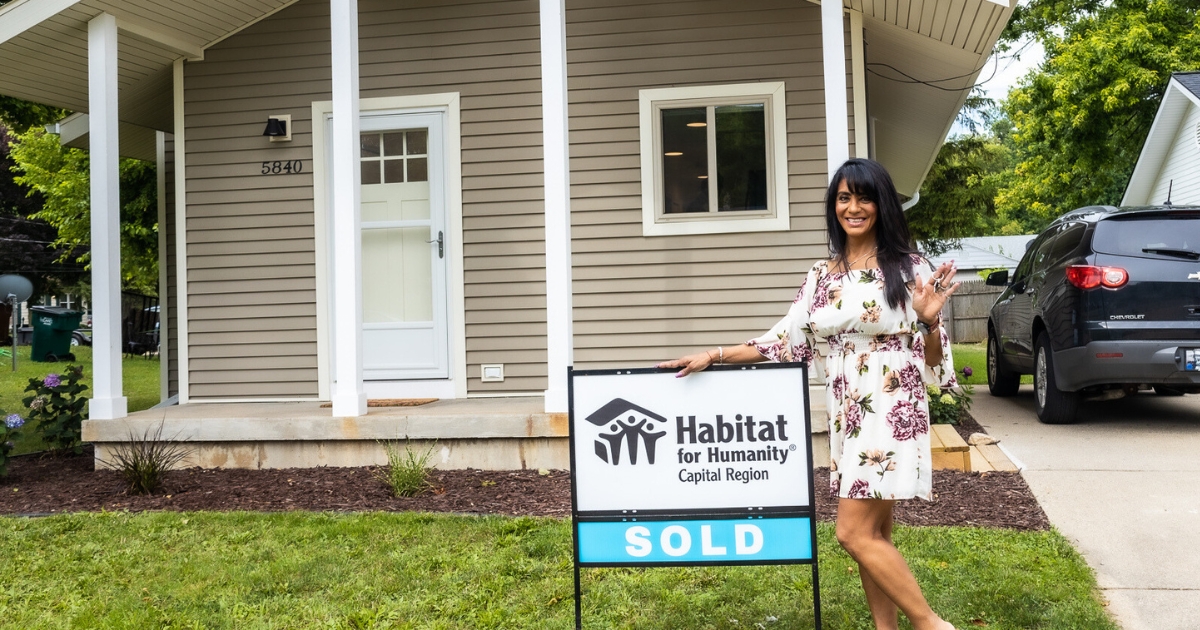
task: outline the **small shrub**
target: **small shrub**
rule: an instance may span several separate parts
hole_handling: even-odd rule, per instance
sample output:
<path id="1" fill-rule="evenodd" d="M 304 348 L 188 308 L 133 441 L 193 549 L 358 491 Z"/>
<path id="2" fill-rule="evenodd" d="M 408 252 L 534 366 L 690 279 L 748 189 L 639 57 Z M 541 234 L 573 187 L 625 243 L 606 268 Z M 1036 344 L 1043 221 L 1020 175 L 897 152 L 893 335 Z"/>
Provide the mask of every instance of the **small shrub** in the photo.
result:
<path id="1" fill-rule="evenodd" d="M 0 426 L 0 477 L 7 476 L 7 466 L 10 454 L 14 447 L 14 442 L 19 436 L 19 430 L 24 424 L 26 420 L 17 414 L 6 414 L 0 410 L 0 418 L 4 418 Z"/>
<path id="2" fill-rule="evenodd" d="M 428 477 L 430 470 L 428 463 L 432 456 L 436 443 L 420 455 L 414 452 L 410 443 L 406 441 L 402 452 L 394 442 L 382 442 L 388 456 L 388 464 L 377 472 L 377 476 L 385 483 L 396 497 L 411 497 L 419 495 L 430 487 Z"/>
<path id="3" fill-rule="evenodd" d="M 973 393 L 973 387 L 967 384 L 963 384 L 959 393 L 951 391 L 942 392 L 937 386 L 931 385 L 928 388 L 930 424 L 958 424 L 962 414 L 969 410 Z"/>
<path id="4" fill-rule="evenodd" d="M 130 432 L 128 442 L 116 445 L 112 450 L 111 461 L 101 461 L 102 465 L 117 471 L 126 483 L 128 491 L 132 494 L 152 494 L 161 487 L 166 472 L 174 468 L 191 454 L 193 450 L 173 438 L 163 441 L 162 436 L 163 424 L 161 421 L 155 429 L 146 431 L 139 437 Z"/>
<path id="5" fill-rule="evenodd" d="M 88 387 L 79 383 L 84 369 L 80 366 L 69 366 L 64 375 L 50 374 L 43 378 L 30 378 L 25 391 L 34 393 L 22 400 L 29 410 L 28 420 L 36 423 L 36 429 L 54 452 L 59 453 L 71 451 L 78 455 L 82 453 L 81 429 L 83 417 L 83 409 L 88 399 L 80 394 Z"/>

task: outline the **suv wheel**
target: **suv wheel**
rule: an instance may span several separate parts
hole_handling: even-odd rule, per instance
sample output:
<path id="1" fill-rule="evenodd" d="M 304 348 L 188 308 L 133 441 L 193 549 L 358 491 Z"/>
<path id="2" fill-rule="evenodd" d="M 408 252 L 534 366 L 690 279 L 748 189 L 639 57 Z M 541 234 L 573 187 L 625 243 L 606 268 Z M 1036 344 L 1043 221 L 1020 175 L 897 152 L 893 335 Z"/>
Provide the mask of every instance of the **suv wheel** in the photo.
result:
<path id="1" fill-rule="evenodd" d="M 987 349 L 987 379 L 990 392 L 992 396 L 1001 397 L 1013 396 L 1018 392 L 1020 384 L 1020 375 L 1007 369 L 999 352 L 998 341 L 993 332 L 989 330 Z"/>
<path id="2" fill-rule="evenodd" d="M 1036 409 L 1039 421 L 1048 424 L 1064 424 L 1074 422 L 1079 401 L 1079 394 L 1075 392 L 1065 392 L 1058 389 L 1055 380 L 1052 353 L 1048 335 L 1043 332 L 1038 336 L 1035 352 L 1035 361 L 1034 380 Z"/>

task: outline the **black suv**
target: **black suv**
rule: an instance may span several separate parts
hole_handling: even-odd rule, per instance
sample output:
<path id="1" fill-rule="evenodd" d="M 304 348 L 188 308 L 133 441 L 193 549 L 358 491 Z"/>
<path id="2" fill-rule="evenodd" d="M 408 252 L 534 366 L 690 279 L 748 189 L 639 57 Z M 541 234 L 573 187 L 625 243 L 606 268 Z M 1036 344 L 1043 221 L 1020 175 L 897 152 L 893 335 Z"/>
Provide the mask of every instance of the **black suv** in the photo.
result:
<path id="1" fill-rule="evenodd" d="M 990 274 L 986 284 L 1008 286 L 993 305 L 988 322 L 987 373 L 990 392 L 996 396 L 1011 396 L 1018 391 L 1020 374 L 1033 374 L 1038 418 L 1045 423 L 1073 422 L 1080 399 L 1115 399 L 1147 386 L 1164 396 L 1200 392 L 1200 207 L 1163 207 L 1118 208 L 1107 206 L 1086 207 L 1067 213 L 1031 241 L 1011 280 L 1006 270 Z"/>

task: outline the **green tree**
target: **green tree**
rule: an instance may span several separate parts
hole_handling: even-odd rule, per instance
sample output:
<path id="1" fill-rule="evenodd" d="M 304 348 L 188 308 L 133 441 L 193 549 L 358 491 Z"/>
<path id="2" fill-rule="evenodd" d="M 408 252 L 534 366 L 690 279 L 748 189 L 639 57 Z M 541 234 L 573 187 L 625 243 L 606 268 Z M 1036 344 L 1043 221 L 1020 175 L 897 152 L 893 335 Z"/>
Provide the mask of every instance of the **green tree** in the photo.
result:
<path id="1" fill-rule="evenodd" d="M 47 222 L 58 231 L 54 245 L 78 262 L 86 262 L 91 256 L 86 247 L 90 243 L 89 164 L 87 152 L 61 146 L 58 137 L 39 127 L 31 127 L 11 144 L 11 155 L 18 175 L 14 180 L 42 196 L 43 207 L 30 217 Z M 157 185 L 154 165 L 139 160 L 122 159 L 120 166 L 122 288 L 151 294 L 157 294 Z"/>
<path id="2" fill-rule="evenodd" d="M 1004 36 L 1009 44 L 1023 37 L 1037 37 L 1046 49 L 1046 61 L 1010 93 L 1002 108 L 1013 124 L 1014 166 L 1002 177 L 995 203 L 1004 232 L 1017 233 L 1039 229 L 1064 212 L 1085 205 L 1119 203 L 1172 72 L 1200 68 L 1200 0 L 1035 0 L 1017 13 Z"/>
<path id="3" fill-rule="evenodd" d="M 906 213 L 915 239 L 921 242 L 927 254 L 936 255 L 957 246 L 959 239 L 996 233 L 998 221 L 995 200 L 1003 174 L 1011 164 L 1011 151 L 994 135 L 963 135 L 951 138 L 942 147 L 922 187 L 919 202 Z"/>
<path id="4" fill-rule="evenodd" d="M 41 126 L 55 122 L 66 116 L 69 112 L 58 108 L 22 100 L 14 97 L 0 95 L 0 122 L 10 130 L 20 133 L 34 126 Z"/>

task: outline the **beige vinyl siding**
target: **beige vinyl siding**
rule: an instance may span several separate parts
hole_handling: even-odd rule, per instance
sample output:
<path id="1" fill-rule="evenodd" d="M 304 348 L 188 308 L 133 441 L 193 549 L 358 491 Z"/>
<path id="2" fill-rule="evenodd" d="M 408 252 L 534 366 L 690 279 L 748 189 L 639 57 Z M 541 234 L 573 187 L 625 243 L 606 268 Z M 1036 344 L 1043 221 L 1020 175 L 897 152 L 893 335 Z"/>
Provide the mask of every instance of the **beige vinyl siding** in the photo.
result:
<path id="1" fill-rule="evenodd" d="M 1187 112 L 1163 163 L 1162 169 L 1147 200 L 1148 204 L 1160 204 L 1166 201 L 1169 195 L 1174 205 L 1191 205 L 1200 204 L 1200 107 L 1189 104 Z"/>
<path id="2" fill-rule="evenodd" d="M 313 397 L 317 396 L 315 232 L 313 195 L 311 102 L 330 99 L 328 2 L 303 0 L 208 50 L 205 61 L 186 65 L 190 373 L 192 398 L 259 397 Z M 545 319 L 538 9 L 536 0 L 481 2 L 396 2 L 360 0 L 361 93 L 364 98 L 446 92 L 461 93 L 464 251 L 468 380 L 469 391 L 534 391 L 546 388 Z M 261 136 L 268 114 L 292 114 L 293 142 L 273 145 Z M 303 174 L 259 176 L 262 160 L 303 160 Z M 484 384 L 479 381 L 480 363 L 505 363 L 506 382 Z"/>
<path id="3" fill-rule="evenodd" d="M 644 366 L 703 347 L 736 344 L 767 329 L 784 314 L 811 263 L 827 254 L 822 201 L 826 178 L 825 123 L 819 5 L 788 0 L 766 0 L 749 5 L 709 0 L 661 0 L 651 3 L 628 0 L 568 0 L 568 35 L 573 245 L 575 365 L 581 368 Z M 638 96 L 639 89 L 780 80 L 786 82 L 790 231 L 688 236 L 642 237 Z"/>
<path id="4" fill-rule="evenodd" d="M 176 263 L 177 259 L 176 237 L 175 178 L 174 142 L 172 134 L 166 134 L 164 171 L 165 183 L 165 201 L 166 209 L 165 224 L 159 228 L 165 231 L 166 250 L 165 254 L 167 283 L 167 296 L 159 296 L 166 304 L 167 351 L 168 397 L 179 394 L 178 331 L 178 279 Z"/>

